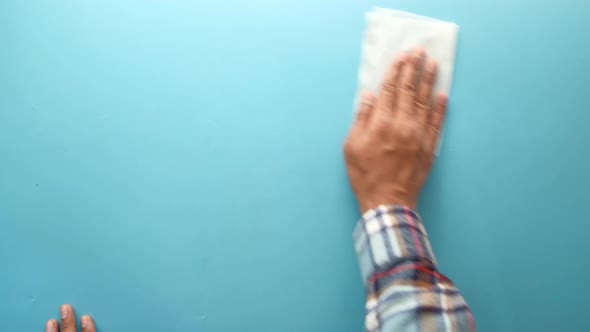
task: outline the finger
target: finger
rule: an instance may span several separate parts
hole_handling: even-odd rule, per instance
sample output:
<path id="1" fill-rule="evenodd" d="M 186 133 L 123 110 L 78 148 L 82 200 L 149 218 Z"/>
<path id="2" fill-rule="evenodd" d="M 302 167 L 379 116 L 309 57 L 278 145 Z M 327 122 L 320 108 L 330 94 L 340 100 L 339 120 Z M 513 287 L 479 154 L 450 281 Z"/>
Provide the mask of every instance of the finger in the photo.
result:
<path id="1" fill-rule="evenodd" d="M 60 306 L 61 324 L 61 332 L 76 332 L 76 324 L 75 315 L 73 310 L 71 306 L 67 304 Z"/>
<path id="2" fill-rule="evenodd" d="M 387 113 L 388 116 L 392 115 L 395 110 L 394 108 L 396 96 L 398 92 L 399 79 L 401 75 L 401 69 L 407 55 L 405 54 L 401 54 L 396 57 L 390 68 L 390 69 L 383 82 L 377 103 L 377 109 L 381 112 Z"/>
<path id="3" fill-rule="evenodd" d="M 427 137 L 428 141 L 427 148 L 429 154 L 434 154 L 437 146 L 438 141 L 446 113 L 448 101 L 448 97 L 444 94 L 439 94 L 436 98 L 432 114 L 430 118 Z"/>
<path id="4" fill-rule="evenodd" d="M 409 114 L 413 116 L 417 89 L 418 78 L 424 62 L 426 54 L 423 49 L 419 48 L 411 52 L 402 66 L 399 87 L 399 95 L 397 99 L 397 106 L 401 113 Z"/>
<path id="5" fill-rule="evenodd" d="M 437 72 L 437 65 L 436 61 L 430 59 L 426 61 L 421 79 L 418 85 L 417 95 L 416 100 L 416 115 L 422 124 L 426 124 L 428 119 L 432 104 L 432 96 L 434 85 L 436 80 Z"/>
<path id="6" fill-rule="evenodd" d="M 56 320 L 52 319 L 46 322 L 45 332 L 58 332 L 58 323 Z"/>
<path id="7" fill-rule="evenodd" d="M 357 113 L 357 123 L 362 126 L 365 126 L 368 121 L 375 106 L 376 98 L 372 93 L 368 92 L 363 92 L 361 96 L 360 107 Z"/>
<path id="8" fill-rule="evenodd" d="M 91 317 L 86 315 L 84 316 L 82 316 L 80 322 L 81 322 L 82 332 L 96 332 L 96 329 L 93 321 Z"/>

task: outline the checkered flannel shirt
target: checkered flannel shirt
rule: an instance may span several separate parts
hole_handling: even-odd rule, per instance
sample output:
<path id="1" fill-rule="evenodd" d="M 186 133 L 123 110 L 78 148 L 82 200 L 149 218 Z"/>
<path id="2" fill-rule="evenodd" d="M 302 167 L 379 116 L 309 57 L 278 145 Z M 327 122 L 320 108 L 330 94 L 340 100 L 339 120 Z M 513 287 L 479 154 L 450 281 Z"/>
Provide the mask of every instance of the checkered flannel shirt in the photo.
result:
<path id="1" fill-rule="evenodd" d="M 438 272 L 435 259 L 424 227 L 417 213 L 410 209 L 402 206 L 380 206 L 365 213 L 354 230 L 353 238 L 363 280 L 367 290 L 365 325 L 366 331 L 387 332 L 475 331 L 475 323 L 471 311 L 460 293 L 450 280 Z"/>

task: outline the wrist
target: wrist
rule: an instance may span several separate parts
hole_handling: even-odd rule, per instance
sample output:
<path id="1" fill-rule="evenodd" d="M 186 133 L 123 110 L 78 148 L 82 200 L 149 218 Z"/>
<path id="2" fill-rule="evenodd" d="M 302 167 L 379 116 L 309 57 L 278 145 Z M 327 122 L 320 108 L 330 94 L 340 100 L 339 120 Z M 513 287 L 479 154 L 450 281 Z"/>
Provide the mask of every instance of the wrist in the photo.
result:
<path id="1" fill-rule="evenodd" d="M 377 199 L 358 199 L 359 208 L 362 215 L 363 214 L 368 211 L 382 205 L 389 206 L 394 205 L 398 205 L 407 207 L 415 211 L 418 203 L 414 200 L 405 198 L 392 198 L 394 197 L 386 198 Z"/>

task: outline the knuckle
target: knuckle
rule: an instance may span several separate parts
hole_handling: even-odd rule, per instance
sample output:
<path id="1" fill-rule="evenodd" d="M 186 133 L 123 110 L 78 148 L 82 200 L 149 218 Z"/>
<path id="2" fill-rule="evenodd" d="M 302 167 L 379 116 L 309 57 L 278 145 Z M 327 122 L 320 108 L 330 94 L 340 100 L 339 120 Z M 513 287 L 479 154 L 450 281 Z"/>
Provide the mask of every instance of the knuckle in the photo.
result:
<path id="1" fill-rule="evenodd" d="M 433 84 L 435 79 L 435 73 L 432 71 L 426 71 L 424 74 L 423 79 L 422 79 L 425 83 L 429 84 Z"/>
<path id="2" fill-rule="evenodd" d="M 432 113 L 432 118 L 431 123 L 434 125 L 440 126 L 440 122 L 441 123 L 443 118 L 443 114 L 439 111 L 441 110 L 434 109 Z"/>
<path id="3" fill-rule="evenodd" d="M 416 104 L 417 108 L 423 110 L 428 109 L 430 108 L 430 104 L 429 99 L 424 95 L 420 95 L 416 100 Z"/>
<path id="4" fill-rule="evenodd" d="M 374 129 L 376 134 L 380 137 L 384 137 L 390 135 L 390 134 L 392 130 L 391 124 L 387 121 L 378 121 L 375 125 Z"/>
<path id="5" fill-rule="evenodd" d="M 342 150 L 346 153 L 350 152 L 351 148 L 351 145 L 349 139 L 348 139 L 343 143 Z"/>
<path id="6" fill-rule="evenodd" d="M 434 122 L 429 125 L 429 127 L 431 132 L 433 132 L 438 135 L 440 130 L 440 124 L 438 122 Z"/>
<path id="7" fill-rule="evenodd" d="M 409 83 L 405 83 L 404 85 L 403 83 L 402 89 L 405 94 L 414 94 L 416 91 L 416 86 L 413 84 Z"/>
<path id="8" fill-rule="evenodd" d="M 63 329 L 64 328 L 69 328 L 73 326 L 75 326 L 75 321 L 71 318 L 69 317 L 65 319 L 62 319 L 61 324 Z"/>
<path id="9" fill-rule="evenodd" d="M 399 128 L 396 132 L 399 140 L 405 143 L 410 143 L 417 142 L 418 140 L 418 130 L 417 126 L 413 125 L 406 125 Z"/>
<path id="10" fill-rule="evenodd" d="M 409 56 L 406 61 L 407 64 L 413 67 L 417 67 L 419 63 L 420 59 L 420 57 L 414 54 L 410 56 Z"/>
<path id="11" fill-rule="evenodd" d="M 76 331 L 76 327 L 75 323 L 69 322 L 70 321 L 66 322 L 62 322 L 61 325 L 61 331 L 64 332 L 74 332 Z"/>
<path id="12" fill-rule="evenodd" d="M 343 147 L 344 154 L 347 156 L 352 156 L 356 154 L 357 149 L 356 144 L 351 141 L 353 140 L 347 139 L 344 144 Z"/>
<path id="13" fill-rule="evenodd" d="M 434 109 L 435 110 L 435 114 L 439 116 L 440 117 L 442 117 L 445 112 L 446 108 L 446 101 L 437 100 Z"/>
<path id="14" fill-rule="evenodd" d="M 443 116 L 442 115 L 444 108 L 444 104 L 440 104 L 442 103 L 439 101 L 435 103 L 434 111 L 435 115 L 439 116 Z"/>
<path id="15" fill-rule="evenodd" d="M 366 118 L 368 111 L 363 107 L 357 112 L 356 116 L 356 120 L 362 120 Z"/>
<path id="16" fill-rule="evenodd" d="M 397 87 L 396 83 L 392 80 L 388 80 L 384 82 L 382 88 L 385 94 L 390 96 L 394 94 L 397 89 Z"/>

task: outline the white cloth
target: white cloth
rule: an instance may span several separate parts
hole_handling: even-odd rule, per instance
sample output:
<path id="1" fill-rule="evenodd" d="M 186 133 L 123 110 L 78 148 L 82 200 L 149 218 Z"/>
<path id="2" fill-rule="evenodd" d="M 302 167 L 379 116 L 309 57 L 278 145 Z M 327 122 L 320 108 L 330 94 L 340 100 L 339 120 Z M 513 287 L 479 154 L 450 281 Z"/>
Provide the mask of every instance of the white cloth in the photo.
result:
<path id="1" fill-rule="evenodd" d="M 439 66 L 438 78 L 435 91 L 450 94 L 455 57 L 457 40 L 459 27 L 453 23 L 400 11 L 381 8 L 375 8 L 374 10 L 366 14 L 367 24 L 362 51 L 361 62 L 359 72 L 359 83 L 355 105 L 355 109 L 357 109 L 360 93 L 365 90 L 377 94 L 384 78 L 396 54 L 419 46 L 424 48 L 430 57 L 436 60 Z"/>

